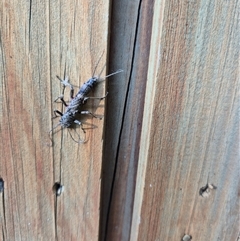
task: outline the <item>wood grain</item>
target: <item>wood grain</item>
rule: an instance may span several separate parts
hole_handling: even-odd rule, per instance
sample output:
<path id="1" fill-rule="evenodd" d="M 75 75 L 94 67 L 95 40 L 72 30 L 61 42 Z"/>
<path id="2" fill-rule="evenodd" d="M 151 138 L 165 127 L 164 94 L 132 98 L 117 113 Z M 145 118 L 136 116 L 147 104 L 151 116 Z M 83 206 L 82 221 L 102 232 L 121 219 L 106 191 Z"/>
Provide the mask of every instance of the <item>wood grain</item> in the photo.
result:
<path id="1" fill-rule="evenodd" d="M 133 94 L 139 90 L 144 83 L 139 83 L 138 80 L 132 82 L 132 68 L 133 62 L 136 58 L 134 53 L 136 32 L 138 23 L 138 12 L 140 1 L 127 1 L 113 1 L 112 4 L 111 30 L 109 56 L 109 72 L 113 71 L 117 69 L 123 69 L 123 73 L 118 75 L 107 83 L 109 95 L 107 99 L 104 143 L 103 164 L 102 187 L 101 221 L 100 224 L 100 240 L 115 240 L 122 231 L 124 222 L 127 226 L 126 229 L 129 230 L 131 219 L 132 217 L 131 212 L 126 212 L 122 217 L 122 209 L 126 208 L 124 204 L 128 198 L 130 201 L 128 207 L 133 203 L 136 169 L 128 173 L 128 166 L 134 167 L 134 162 L 130 163 L 128 157 L 130 153 L 132 139 L 128 141 L 131 135 L 128 131 L 130 126 L 129 121 L 131 118 L 131 106 L 138 109 L 137 99 L 134 100 L 135 105 L 129 105 L 134 98 Z M 116 222 L 119 217 L 121 224 L 120 229 L 116 229 Z M 127 198 L 125 194 L 127 186 L 129 192 Z M 133 124 L 137 121 L 138 116 L 136 114 Z M 125 148 L 124 143 L 128 144 L 130 143 L 129 147 Z M 124 235 L 127 236 L 128 232 L 124 229 Z M 140 105 L 139 113 L 141 116 L 142 112 Z M 121 174 L 117 171 L 123 167 Z M 139 89 L 133 89 L 139 84 Z M 115 200 L 115 197 L 121 197 L 119 200 Z M 122 187 L 118 182 L 121 179 Z M 136 129 L 142 126 L 136 125 Z M 127 174 L 130 178 L 126 179 Z M 142 97 L 139 102 L 143 101 Z M 135 138 L 133 134 L 131 138 Z M 131 150 L 134 152 L 134 148 Z M 126 158 L 127 162 L 124 160 Z"/>
<path id="2" fill-rule="evenodd" d="M 139 2 L 113 1 L 110 55 L 112 60 L 109 66 L 117 66 L 121 63 L 125 72 L 124 81 L 120 75 L 117 83 L 109 82 L 109 92 L 115 91 L 107 105 L 104 164 L 103 189 L 103 202 L 102 206 L 104 210 L 102 236 L 109 240 L 182 240 L 185 234 L 192 236 L 192 240 L 237 240 L 239 219 L 238 191 L 239 187 L 239 111 L 239 34 L 238 9 L 240 4 L 236 1 L 155 1 L 146 0 Z M 217 189 L 211 189 L 201 196 L 200 191 L 208 183 L 215 185 Z M 141 111 L 144 104 L 144 114 L 142 120 Z M 141 142 L 138 138 L 141 132 Z M 137 170 L 137 180 L 134 179 Z"/>
<path id="3" fill-rule="evenodd" d="M 162 31 L 152 31 L 152 36 L 144 112 L 135 198 L 131 235 L 131 240 L 181 240 L 186 233 L 194 240 L 237 240 L 239 228 L 239 204 L 238 200 L 239 180 L 239 50 L 238 16 L 239 1 L 199 1 L 193 2 L 185 1 L 178 5 L 173 1 L 155 1 L 153 27 Z M 207 197 L 200 196 L 198 191 L 208 183 L 214 184 L 218 189 L 211 189 Z M 164 15 L 161 17 L 161 8 L 164 8 Z"/>
<path id="4" fill-rule="evenodd" d="M 4 191 L 0 191 L 0 240 L 148 240 L 181 240 L 187 234 L 194 240 L 237 240 L 239 229 L 239 97 L 239 1 L 199 0 L 195 1 L 157 0 L 112 1 L 112 13 L 109 17 L 109 1 L 94 1 L 30 1 L 2 0 L 0 7 L 0 137 L 0 177 L 4 182 Z M 86 117 L 81 119 L 86 130 L 87 143 L 78 146 L 71 138 L 70 133 L 77 139 L 84 136 L 80 129 L 55 131 L 51 142 L 47 132 L 58 123 L 57 119 L 52 120 L 53 109 L 64 110 L 61 103 L 52 103 L 62 93 L 62 87 L 56 76 L 69 76 L 71 84 L 79 87 L 91 76 L 101 55 L 101 59 L 95 73 L 99 74 L 109 58 L 108 73 L 121 68 L 125 71 L 108 81 L 108 92 L 105 131 L 103 136 L 103 121 Z M 100 115 L 104 114 L 104 101 L 89 101 L 86 108 Z M 64 186 L 64 192 L 57 197 L 52 188 L 56 182 Z M 102 96 L 105 92 L 105 83 L 101 83 L 94 92 L 93 96 Z M 69 99 L 69 88 L 65 92 L 65 99 Z M 110 36 L 108 30 L 111 17 Z M 105 67 L 102 76 L 106 74 Z M 101 177 L 103 184 L 101 192 Z M 102 197 L 100 207 L 100 193 Z"/>
<path id="5" fill-rule="evenodd" d="M 138 153 L 138 148 L 140 139 L 146 82 L 148 65 L 147 65 L 150 47 L 151 25 L 151 16 L 153 9 L 153 1 L 147 1 L 143 2 L 133 1 L 135 2 L 116 3 L 115 11 L 119 16 L 114 18 L 115 22 L 113 23 L 116 29 L 115 31 L 117 36 L 113 36 L 110 52 L 115 53 L 114 49 L 120 48 L 120 55 L 116 59 L 116 63 L 122 63 L 125 75 L 125 79 L 118 80 L 128 84 L 127 89 L 119 88 L 119 99 L 112 102 L 120 104 L 115 108 L 107 109 L 112 114 L 110 118 L 114 123 L 119 123 L 122 119 L 120 129 L 118 125 L 110 125 L 109 129 L 115 128 L 116 137 L 111 137 L 117 142 L 111 142 L 111 147 L 116 146 L 116 152 L 110 152 L 111 148 L 106 148 L 106 160 L 112 160 L 108 157 L 115 157 L 116 163 L 116 170 L 112 185 L 111 199 L 109 209 L 106 236 L 106 240 L 128 240 L 130 236 L 133 203 L 134 199 L 135 183 L 137 169 Z M 124 40 L 118 37 L 126 26 L 130 26 L 125 31 L 127 37 Z M 118 113 L 123 113 L 118 122 L 113 120 L 117 116 L 112 112 L 119 109 Z M 128 18 L 124 18 L 121 14 L 126 12 L 124 8 L 128 9 Z M 122 21 L 116 21 L 122 16 Z M 121 55 L 124 61 L 119 61 Z M 113 83 L 109 81 L 109 85 L 112 87 Z M 125 55 L 122 54 L 122 49 L 124 49 Z M 107 124 L 109 120 L 107 113 Z M 124 85 L 121 82 L 117 85 Z M 106 136 L 106 143 L 109 137 Z M 124 92 L 128 96 L 122 95 Z M 109 180 L 111 176 L 107 175 Z M 120 97 L 123 99 L 119 102 Z"/>
<path id="6" fill-rule="evenodd" d="M 1 196 L 1 240 L 98 240 L 99 212 L 101 176 L 102 146 L 102 135 L 103 121 L 90 118 L 83 118 L 83 124 L 86 129 L 87 143 L 82 145 L 76 144 L 71 138 L 67 130 L 59 131 L 52 136 L 53 143 L 49 140 L 48 131 L 59 121 L 51 119 L 53 115 L 53 109 L 62 109 L 62 104 L 52 102 L 62 93 L 62 87 L 56 75 L 63 77 L 67 75 L 73 85 L 79 86 L 92 76 L 97 63 L 102 54 L 102 58 L 94 74 L 99 74 L 106 63 L 107 55 L 108 37 L 109 1 L 13 1 L 2 1 L 0 6 L 1 18 L 0 26 L 1 32 L 0 47 L 1 55 L 0 67 L 1 115 L 1 142 L 0 153 L 1 157 L 0 172 L 5 184 L 4 192 Z M 104 115 L 104 102 L 92 101 L 88 105 L 88 109 L 100 115 Z M 57 198 L 52 189 L 57 181 L 64 186 L 64 192 Z M 101 83 L 92 94 L 96 96 L 104 95 L 104 83 Z M 78 139 L 77 133 L 71 130 L 72 135 Z M 82 136 L 82 131 L 78 127 L 76 131 Z M 66 99 L 70 99 L 66 88 Z M 104 69 L 102 76 L 107 73 Z"/>

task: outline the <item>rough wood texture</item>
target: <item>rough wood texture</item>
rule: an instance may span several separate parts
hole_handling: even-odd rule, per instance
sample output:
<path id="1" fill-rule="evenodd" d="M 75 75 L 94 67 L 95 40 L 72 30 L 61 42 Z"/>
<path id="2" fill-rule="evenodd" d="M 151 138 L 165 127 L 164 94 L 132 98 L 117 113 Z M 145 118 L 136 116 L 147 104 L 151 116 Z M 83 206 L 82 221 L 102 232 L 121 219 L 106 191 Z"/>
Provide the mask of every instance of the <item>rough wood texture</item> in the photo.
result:
<path id="1" fill-rule="evenodd" d="M 4 192 L 0 194 L 1 240 L 98 240 L 99 212 L 102 151 L 102 133 L 103 121 L 90 118 L 84 118 L 84 125 L 86 129 L 88 142 L 83 145 L 76 144 L 71 138 L 67 130 L 60 131 L 54 134 L 52 147 L 47 133 L 59 120 L 51 120 L 53 109 L 61 109 L 61 103 L 53 103 L 54 99 L 61 94 L 62 88 L 56 75 L 63 77 L 64 73 L 70 77 L 70 82 L 76 86 L 80 86 L 85 81 L 92 76 L 95 67 L 103 52 L 103 55 L 95 74 L 99 74 L 106 62 L 108 37 L 109 1 L 46 1 L 42 0 L 34 1 L 7 1 L 3 0 L 0 5 L 1 20 L 0 25 L 0 57 L 0 92 L 1 100 L 0 125 L 1 138 L 0 153 L 1 157 L 0 168 L 0 176 L 4 181 L 5 187 Z M 90 101 L 88 108 L 97 114 L 104 114 L 104 100 L 97 109 L 99 101 Z M 64 185 L 64 192 L 57 198 L 51 189 L 56 181 Z M 97 87 L 93 95 L 100 96 L 104 94 L 104 82 Z M 69 99 L 69 89 L 66 88 L 66 99 Z M 71 132 L 77 139 L 76 132 Z M 82 135 L 80 128 L 76 131 Z"/>
<path id="2" fill-rule="evenodd" d="M 120 76 L 117 84 L 109 81 L 109 88 L 114 89 L 118 94 L 113 95 L 113 100 L 107 99 L 108 103 L 111 101 L 111 105 L 107 105 L 106 132 L 105 154 L 104 162 L 112 164 L 111 160 L 115 160 L 115 171 L 113 181 L 110 182 L 112 176 L 110 174 L 103 176 L 103 197 L 106 205 L 108 196 L 106 194 L 107 184 L 111 183 L 112 186 L 107 221 L 107 226 L 105 236 L 106 240 L 128 240 L 131 228 L 130 224 L 132 219 L 132 210 L 135 186 L 138 156 L 138 148 L 140 140 L 145 90 L 146 90 L 147 67 L 150 46 L 151 26 L 151 22 L 146 21 L 152 13 L 153 1 L 143 2 L 139 1 L 127 2 L 113 2 L 112 21 L 112 26 L 114 26 L 114 30 L 111 36 L 111 41 L 110 56 L 113 56 L 117 64 L 122 64 L 121 68 L 124 69 L 124 79 Z M 107 173 L 107 166 L 103 165 L 103 173 Z M 125 32 L 126 38 L 120 38 L 122 32 Z M 124 19 L 122 13 L 126 12 L 128 17 Z M 111 61 L 110 66 L 115 66 L 114 61 Z M 116 135 L 113 135 L 111 130 L 115 130 Z M 118 54 L 113 54 L 119 51 Z"/>
<path id="3" fill-rule="evenodd" d="M 239 1 L 210 0 L 182 1 L 149 0 L 119 1 L 112 2 L 110 59 L 109 72 L 122 68 L 125 72 L 109 81 L 104 152 L 100 240 L 116 241 L 157 240 L 181 240 L 185 234 L 192 236 L 193 240 L 237 240 L 239 225 L 239 88 Z M 0 109 L 0 133 L 1 137 L 0 152 L 0 240 L 98 240 L 102 154 L 102 121 L 90 118 L 83 118 L 89 141 L 83 145 L 75 144 L 66 129 L 54 134 L 52 144 L 48 137 L 48 132 L 59 120 L 51 120 L 54 108 L 61 109 L 62 104 L 52 102 L 62 91 L 61 85 L 55 75 L 68 75 L 72 84 L 79 86 L 92 75 L 99 58 L 104 53 L 95 74 L 100 72 L 107 60 L 109 5 L 108 1 L 30 1 L 2 0 L 0 7 Z M 104 102 L 91 101 L 86 108 L 97 114 L 104 114 Z M 52 189 L 56 182 L 64 186 L 64 192 L 57 198 Z M 105 91 L 103 82 L 94 92 L 94 96 L 102 96 Z M 76 140 L 81 130 L 77 128 L 76 132 L 70 131 Z M 65 92 L 68 99 L 69 88 Z"/>
<path id="4" fill-rule="evenodd" d="M 136 31 L 138 23 L 138 12 L 140 1 L 137 0 L 133 1 L 113 1 L 112 8 L 110 46 L 110 55 L 109 70 L 124 69 L 123 73 L 118 75 L 113 81 L 108 81 L 108 87 L 109 95 L 106 101 L 107 102 L 106 109 L 104 148 L 103 168 L 101 218 L 100 240 L 114 240 L 122 230 L 124 222 L 129 230 L 132 216 L 131 211 L 119 216 L 119 214 L 123 214 L 123 209 L 128 208 L 125 204 L 127 200 L 131 200 L 130 205 L 134 196 L 134 190 L 136 174 L 136 159 L 129 159 L 129 156 L 134 155 L 136 142 L 139 142 L 139 136 L 135 136 L 135 132 L 141 127 L 140 123 L 136 125 L 138 122 L 137 118 L 142 119 L 143 108 L 143 104 L 139 106 L 138 100 L 141 104 L 144 101 L 143 96 L 135 94 L 134 93 L 145 91 L 145 83 L 140 83 L 137 79 L 132 77 L 134 74 L 136 78 L 136 73 L 131 73 L 133 62 L 136 57 L 134 52 Z M 130 108 L 138 108 L 138 114 L 132 120 L 133 127 L 129 123 L 132 117 L 131 112 L 137 113 Z M 121 217 L 121 222 L 120 229 L 115 228 L 116 224 L 115 221 Z M 147 73 L 144 67 L 141 71 L 143 75 Z M 120 174 L 115 170 L 120 170 L 122 166 L 123 168 Z M 122 197 L 118 200 L 114 198 Z M 124 235 L 128 233 L 124 230 Z"/>
<path id="5" fill-rule="evenodd" d="M 179 240 L 186 234 L 192 235 L 193 240 L 237 240 L 239 228 L 238 190 L 239 186 L 239 92 L 239 47 L 238 18 L 239 2 L 212 1 L 186 2 L 176 7 L 172 2 L 165 2 L 161 33 L 152 34 L 152 47 L 150 57 L 150 63 L 157 63 L 153 66 L 149 64 L 148 82 L 146 91 L 144 121 L 140 149 L 139 165 L 131 236 L 131 240 Z M 207 199 L 199 195 L 200 188 L 204 187 L 209 182 L 216 186 L 217 190 L 211 190 Z M 155 10 L 154 24 L 159 24 L 159 12 Z M 156 1 L 155 6 L 161 6 L 162 1 Z"/>
<path id="6" fill-rule="evenodd" d="M 239 180 L 239 42 L 239 1 L 158 1 L 145 0 L 140 2 L 133 1 L 134 8 L 130 8 L 128 1 L 113 2 L 113 11 L 112 26 L 117 36 L 110 52 L 116 57 L 111 66 L 119 64 L 121 57 L 123 66 L 129 87 L 119 90 L 119 96 L 128 96 L 119 103 L 117 91 L 107 109 L 107 126 L 113 132 L 106 130 L 105 157 L 109 157 L 103 171 L 109 175 L 103 177 L 104 191 L 102 208 L 106 207 L 108 197 L 109 201 L 105 230 L 102 235 L 108 240 L 181 240 L 185 234 L 191 235 L 193 240 L 237 240 L 239 225 L 239 202 L 238 198 Z M 129 54 L 123 58 L 125 42 L 130 44 L 126 47 Z M 121 106 L 124 101 L 124 108 L 122 112 L 110 106 Z M 205 188 L 207 183 L 213 184 L 217 189 Z M 140 112 L 144 103 L 143 127 Z M 121 125 L 113 119 L 123 116 Z M 138 167 L 136 190 L 134 175 Z M 113 176 L 113 186 L 108 189 L 108 184 Z M 131 66 L 126 67 L 129 57 L 132 61 Z M 136 40 L 133 46 L 128 36 Z M 141 128 L 142 132 L 140 144 L 138 139 Z M 130 9 L 126 17 L 125 6 Z M 144 94 L 146 90 L 146 99 L 142 101 Z M 124 39 L 121 29 L 126 34 Z M 112 137 L 117 142 L 110 142 Z M 147 79 L 147 89 L 144 85 Z"/>

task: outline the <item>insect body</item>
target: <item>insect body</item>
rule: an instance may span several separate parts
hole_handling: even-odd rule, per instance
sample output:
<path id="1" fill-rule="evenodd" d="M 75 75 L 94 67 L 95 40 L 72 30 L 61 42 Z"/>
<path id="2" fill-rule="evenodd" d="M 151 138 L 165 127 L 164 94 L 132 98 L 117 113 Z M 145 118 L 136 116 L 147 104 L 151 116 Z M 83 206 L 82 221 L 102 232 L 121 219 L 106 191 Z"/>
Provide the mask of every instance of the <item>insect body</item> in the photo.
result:
<path id="1" fill-rule="evenodd" d="M 89 97 L 88 95 L 94 88 L 98 83 L 115 74 L 122 72 L 122 70 L 118 70 L 118 71 L 106 76 L 102 79 L 98 77 L 93 77 L 91 78 L 86 82 L 82 85 L 75 97 L 73 96 L 74 94 L 74 89 L 72 85 L 68 82 L 68 77 L 63 80 L 59 77 L 57 75 L 57 78 L 62 82 L 64 89 L 66 86 L 70 86 L 71 92 L 70 90 L 71 101 L 69 105 L 68 106 L 64 100 L 63 95 L 59 96 L 55 101 L 59 99 L 61 100 L 63 104 L 67 107 L 65 113 L 61 113 L 60 111 L 56 110 L 54 110 L 55 116 L 56 118 L 58 113 L 61 117 L 61 118 L 58 125 L 53 128 L 54 130 L 57 126 L 61 125 L 64 128 L 70 128 L 73 124 L 77 124 L 81 126 L 81 128 L 85 134 L 85 131 L 82 126 L 82 123 L 78 120 L 77 116 L 80 114 L 88 114 L 92 116 L 93 117 L 101 119 L 102 118 L 95 115 L 89 111 L 83 111 L 81 107 L 85 104 L 88 99 L 97 99 L 101 100 L 105 98 L 106 98 L 107 94 L 105 96 L 99 97 Z M 86 141 L 79 140 L 81 141 L 75 141 L 79 143 Z"/>
<path id="2" fill-rule="evenodd" d="M 90 79 L 85 83 L 83 85 L 80 89 L 75 97 L 73 97 L 74 91 L 73 87 L 70 83 L 69 84 L 67 79 L 63 80 L 62 80 L 57 76 L 63 84 L 64 88 L 68 85 L 70 86 L 71 90 L 71 101 L 69 105 L 67 105 L 63 98 L 63 96 L 58 97 L 57 99 L 60 99 L 67 108 L 64 114 L 57 110 L 54 110 L 55 114 L 57 113 L 61 116 L 60 123 L 63 128 L 68 128 L 74 123 L 79 124 L 80 126 L 80 122 L 76 119 L 76 115 L 79 114 L 87 114 L 86 111 L 83 113 L 81 113 L 81 107 L 86 103 L 87 99 L 92 98 L 87 96 L 97 83 L 97 79 L 98 78 L 94 77 Z M 106 98 L 104 97 L 94 97 L 100 99 Z M 88 114 L 93 114 L 89 112 Z"/>
<path id="3" fill-rule="evenodd" d="M 76 97 L 79 95 L 80 96 L 85 96 L 89 94 L 92 89 L 93 91 L 93 89 L 97 84 L 98 79 L 97 77 L 93 77 L 91 78 L 86 82 L 85 82 L 79 90 Z"/>

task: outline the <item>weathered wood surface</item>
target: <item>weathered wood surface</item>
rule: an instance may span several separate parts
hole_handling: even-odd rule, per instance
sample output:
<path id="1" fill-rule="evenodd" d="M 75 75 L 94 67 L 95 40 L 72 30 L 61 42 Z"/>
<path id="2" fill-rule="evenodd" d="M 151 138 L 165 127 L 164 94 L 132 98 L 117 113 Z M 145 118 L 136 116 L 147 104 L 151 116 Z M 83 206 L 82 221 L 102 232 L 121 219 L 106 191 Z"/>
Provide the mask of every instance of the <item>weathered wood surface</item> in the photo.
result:
<path id="1" fill-rule="evenodd" d="M 162 32 L 153 34 L 150 57 L 150 63 L 156 63 L 155 66 L 149 64 L 148 82 L 146 91 L 144 119 L 141 139 L 139 165 L 131 236 L 131 240 L 181 240 L 185 233 L 191 235 L 193 240 L 237 240 L 239 229 L 239 124 L 239 41 L 239 1 L 228 2 L 222 1 L 200 1 L 195 3 L 187 2 L 177 7 L 171 2 L 166 2 L 161 25 Z M 214 184 L 218 189 L 211 189 L 208 197 L 201 197 L 198 191 L 208 183 Z M 153 23 L 159 25 L 159 16 L 156 10 Z M 156 1 L 155 6 L 161 6 L 161 1 Z"/>
<path id="2" fill-rule="evenodd" d="M 48 131 L 59 121 L 50 119 L 53 115 L 53 109 L 61 109 L 61 103 L 53 103 L 54 99 L 62 93 L 62 87 L 56 75 L 63 77 L 64 73 L 70 77 L 70 82 L 76 86 L 80 85 L 92 76 L 95 66 L 103 52 L 103 56 L 96 71 L 97 75 L 106 63 L 108 36 L 109 1 L 46 1 L 42 0 L 34 1 L 7 1 L 3 0 L 0 5 L 0 38 L 0 97 L 1 103 L 0 130 L 1 138 L 0 153 L 1 157 L 0 168 L 0 176 L 4 181 L 5 187 L 4 192 L 0 194 L 0 204 L 1 240 L 98 240 L 102 147 L 102 133 L 103 121 L 90 118 L 84 118 L 84 125 L 86 129 L 88 142 L 82 145 L 76 144 L 71 138 L 67 130 L 59 131 L 53 135 L 53 146 L 48 137 Z M 97 109 L 99 101 L 90 101 L 88 108 L 98 114 L 104 114 L 104 100 Z M 52 187 L 56 181 L 64 185 L 64 192 L 58 198 L 53 192 Z M 104 94 L 104 82 L 95 89 L 94 96 L 100 96 Z M 69 99 L 69 89 L 66 88 L 66 99 Z M 77 139 L 76 132 L 71 132 Z M 76 131 L 82 135 L 80 128 Z M 102 74 L 106 73 L 105 69 Z"/>
<path id="3" fill-rule="evenodd" d="M 239 9 L 239 1 L 162 1 L 158 0 L 130 1 L 112 1 L 110 60 L 109 73 L 121 68 L 125 71 L 108 83 L 107 113 L 105 125 L 102 200 L 101 209 L 100 240 L 181 240 L 184 234 L 190 234 L 194 240 L 237 240 L 239 223 L 238 191 L 239 187 Z M 61 103 L 51 103 L 63 91 L 55 75 L 68 75 L 72 84 L 79 86 L 90 77 L 99 58 L 104 53 L 96 72 L 100 72 L 107 60 L 109 3 L 105 1 L 28 1 L 2 1 L 0 27 L 0 105 L 0 133 L 1 137 L 0 154 L 0 176 L 4 181 L 5 191 L 0 193 L 0 240 L 98 240 L 102 152 L 102 121 L 90 118 L 84 118 L 88 142 L 82 146 L 74 143 L 66 129 L 53 135 L 53 146 L 48 138 L 48 132 L 59 120 L 51 120 L 53 109 L 61 109 Z M 89 102 L 88 108 L 99 114 L 103 114 L 104 102 Z M 64 192 L 57 198 L 52 189 L 56 181 L 64 185 Z M 218 189 L 209 189 L 200 196 L 198 191 L 208 183 L 213 184 Z M 94 92 L 94 96 L 100 96 L 105 92 L 103 83 Z M 66 99 L 69 92 L 66 88 Z"/>
<path id="4" fill-rule="evenodd" d="M 139 50 L 134 51 L 136 45 L 135 40 L 138 22 L 138 12 L 140 0 L 130 1 L 112 1 L 112 8 L 110 46 L 109 70 L 123 69 L 123 73 L 115 77 L 114 81 L 108 81 L 108 88 L 109 94 L 107 99 L 105 125 L 105 134 L 102 183 L 102 194 L 100 232 L 100 240 L 120 240 L 123 236 L 128 235 L 132 216 L 131 209 L 127 202 L 132 206 L 134 194 L 136 175 L 136 158 L 129 158 L 134 154 L 140 135 L 139 127 L 140 127 L 143 111 L 143 105 L 145 88 L 146 82 L 140 82 L 136 75 L 136 70 L 132 74 L 132 69 L 133 61 L 139 59 Z M 138 74 L 146 75 L 147 72 L 144 66 L 144 62 L 138 63 L 141 70 Z M 138 94 L 134 94 L 134 89 Z M 131 108 L 137 108 L 135 111 Z M 138 117 L 140 121 L 138 124 Z M 119 229 L 115 227 L 118 225 Z M 142 52 L 148 51 L 147 49 Z"/>
<path id="5" fill-rule="evenodd" d="M 239 199 L 238 195 L 239 185 L 239 102 L 239 1 L 156 1 L 146 0 L 140 2 L 136 1 L 129 3 L 129 1 L 113 2 L 112 25 L 115 36 L 111 36 L 110 56 L 115 56 L 110 65 L 118 67 L 121 59 L 126 82 L 109 82 L 109 86 L 115 89 L 114 95 L 108 99 L 106 124 L 105 147 L 104 173 L 109 173 L 103 176 L 103 197 L 102 208 L 107 210 L 102 217 L 102 236 L 109 240 L 181 240 L 187 233 L 195 240 L 237 240 L 239 228 Z M 200 189 L 208 183 L 213 184 L 218 189 L 209 189 L 199 196 Z M 144 105 L 144 115 L 142 120 L 140 113 Z M 141 142 L 138 137 L 142 129 Z M 146 91 L 145 101 L 140 97 L 144 97 L 144 91 Z M 136 183 L 134 178 L 138 171 Z M 119 125 L 117 118 L 122 121 Z M 125 83 L 129 83 L 126 88 Z"/>

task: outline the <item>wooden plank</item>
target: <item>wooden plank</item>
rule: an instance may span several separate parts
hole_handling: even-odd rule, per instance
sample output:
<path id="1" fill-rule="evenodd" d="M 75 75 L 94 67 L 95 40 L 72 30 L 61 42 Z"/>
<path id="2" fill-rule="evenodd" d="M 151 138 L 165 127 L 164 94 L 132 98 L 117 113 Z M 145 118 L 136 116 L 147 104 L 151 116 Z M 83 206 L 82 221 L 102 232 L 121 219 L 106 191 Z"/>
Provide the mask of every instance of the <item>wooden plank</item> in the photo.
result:
<path id="1" fill-rule="evenodd" d="M 4 192 L 1 196 L 1 227 L 3 240 L 78 240 L 97 240 L 98 236 L 102 151 L 102 135 L 103 121 L 90 118 L 83 118 L 83 122 L 86 132 L 87 143 L 80 145 L 74 142 L 66 129 L 53 134 L 53 145 L 48 137 L 48 132 L 59 120 L 51 120 L 53 109 L 61 109 L 61 104 L 52 102 L 61 93 L 62 89 L 60 82 L 55 76 L 61 76 L 68 75 L 72 84 L 79 86 L 92 76 L 97 63 L 102 54 L 101 59 L 95 73 L 100 73 L 106 63 L 107 55 L 108 35 L 109 1 L 45 1 L 41 0 L 28 2 L 27 1 L 3 1 L 0 8 L 1 16 L 0 24 L 1 34 L 0 90 L 1 98 L 1 138 L 0 153 L 2 157 L 0 164 L 0 176 L 4 181 L 5 187 Z M 87 108 L 99 115 L 104 115 L 104 101 L 89 101 Z M 64 192 L 57 198 L 52 189 L 56 181 L 64 185 Z M 93 96 L 102 96 L 105 91 L 103 82 L 94 90 Z M 81 130 L 77 127 L 76 132 L 70 131 L 76 140 L 78 132 L 82 136 Z M 69 90 L 65 93 L 67 100 Z M 106 74 L 105 68 L 101 76 Z"/>
<path id="2" fill-rule="evenodd" d="M 47 60 L 49 60 L 49 52 L 47 32 L 47 20 L 48 6 L 43 2 L 38 7 L 38 11 L 42 13 L 37 15 L 30 10 L 31 6 L 23 1 L 2 1 L 1 8 L 1 63 L 0 61 L 1 69 L 1 116 L 0 120 L 1 130 L 1 140 L 0 149 L 1 161 L 0 174 L 4 181 L 5 187 L 1 202 L 3 213 L 1 213 L 2 219 L 1 228 L 3 231 L 2 240 L 29 240 L 31 239 L 40 240 L 42 236 L 49 240 L 54 236 L 54 215 L 54 201 L 52 193 L 53 171 L 53 162 L 51 156 L 51 149 L 46 145 L 49 141 L 47 133 L 50 128 L 51 111 L 50 106 L 51 98 L 49 80 L 49 69 L 47 66 Z M 32 24 L 31 20 L 38 18 L 39 26 Z M 40 28 L 40 24 L 46 28 Z"/>
<path id="3" fill-rule="evenodd" d="M 111 130 L 111 139 L 114 135 L 115 142 L 109 140 L 109 146 L 105 146 L 107 153 L 104 160 L 111 160 L 109 156 L 116 160 L 116 164 L 115 174 L 112 186 L 108 215 L 106 236 L 106 240 L 129 240 L 130 236 L 133 204 L 134 199 L 135 183 L 139 151 L 138 146 L 139 146 L 141 130 L 146 82 L 148 65 L 147 66 L 150 47 L 152 19 L 150 17 L 153 10 L 153 1 L 139 1 L 115 3 L 116 7 L 113 10 L 113 14 L 118 16 L 112 19 L 116 21 L 113 24 L 116 36 L 113 37 L 114 41 L 109 53 L 114 52 L 115 60 L 117 64 L 122 63 L 125 67 L 127 72 L 124 77 L 125 83 L 129 82 L 126 91 L 117 90 L 123 101 L 113 100 L 110 107 L 107 109 L 111 114 L 112 125 L 107 126 Z M 115 105 L 118 113 L 123 113 L 123 117 L 116 120 L 115 108 L 110 108 Z M 118 37 L 122 32 L 126 33 L 125 38 Z M 109 82 L 109 85 L 116 85 L 112 82 Z M 110 119 L 107 114 L 107 124 Z M 128 10 L 126 15 L 125 7 Z M 126 52 L 123 56 L 123 50 Z M 120 132 L 118 127 L 120 123 Z M 108 138 L 106 134 L 106 143 Z M 128 63 L 130 58 L 131 63 Z M 112 175 L 106 175 L 108 177 Z"/>
<path id="4" fill-rule="evenodd" d="M 115 227 L 125 222 L 128 226 L 124 231 L 125 235 L 129 235 L 129 223 L 131 222 L 131 213 L 127 213 L 123 218 L 121 209 L 125 206 L 120 204 L 128 200 L 129 202 L 128 208 L 132 206 L 134 191 L 131 186 L 135 184 L 134 176 L 134 172 L 128 174 L 134 178 L 130 182 L 125 179 L 129 163 L 124 161 L 124 155 L 129 155 L 130 146 L 126 149 L 122 146 L 124 134 L 128 138 L 129 133 L 122 128 L 130 126 L 129 106 L 130 101 L 129 97 L 134 96 L 134 86 L 139 85 L 138 81 L 131 83 L 132 77 L 132 67 L 135 57 L 134 52 L 137 24 L 138 26 L 138 10 L 140 2 L 139 0 L 131 1 L 125 0 L 121 1 L 112 1 L 111 31 L 109 55 L 109 72 L 119 69 L 123 69 L 123 73 L 115 76 L 114 80 L 110 80 L 107 84 L 109 94 L 107 99 L 104 144 L 102 186 L 101 223 L 100 240 L 115 240 L 121 230 Z M 119 175 L 119 172 L 115 173 L 116 167 L 119 163 L 125 171 Z M 129 196 L 125 195 L 126 184 L 129 185 Z M 126 143 L 132 144 L 132 140 L 125 139 Z M 121 199 L 117 200 L 115 198 L 121 196 Z M 117 182 L 121 179 L 121 183 Z M 135 116 L 134 123 L 137 117 Z M 123 193 L 119 195 L 122 191 Z"/>
<path id="5" fill-rule="evenodd" d="M 153 29 L 158 31 L 152 31 L 152 35 L 148 74 L 139 160 L 131 235 L 131 240 L 181 240 L 186 233 L 194 240 L 237 240 L 239 229 L 239 203 L 238 198 L 239 180 L 239 34 L 237 30 L 239 26 L 238 17 L 239 1 L 197 1 L 193 2 L 183 1 L 177 5 L 176 1 L 155 1 L 153 23 Z M 218 189 L 206 188 L 207 183 L 213 184 Z"/>

